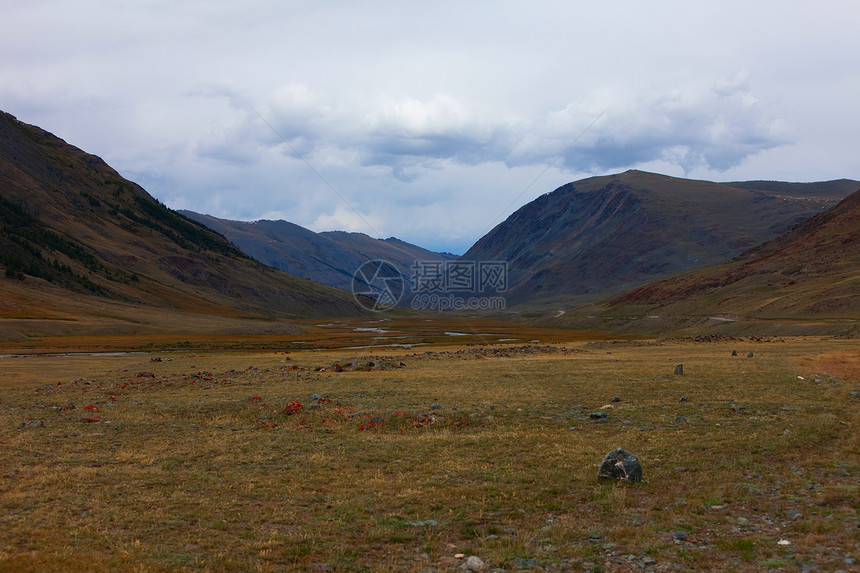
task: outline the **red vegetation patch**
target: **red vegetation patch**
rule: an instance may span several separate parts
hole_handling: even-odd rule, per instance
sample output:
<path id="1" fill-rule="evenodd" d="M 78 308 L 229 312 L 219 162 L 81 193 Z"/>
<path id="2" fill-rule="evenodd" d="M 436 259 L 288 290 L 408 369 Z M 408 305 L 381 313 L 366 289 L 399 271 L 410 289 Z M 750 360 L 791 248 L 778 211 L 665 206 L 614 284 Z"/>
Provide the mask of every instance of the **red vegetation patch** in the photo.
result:
<path id="1" fill-rule="evenodd" d="M 293 401 L 286 405 L 282 412 L 288 415 L 291 415 L 297 412 L 303 408 L 302 404 L 297 401 Z"/>

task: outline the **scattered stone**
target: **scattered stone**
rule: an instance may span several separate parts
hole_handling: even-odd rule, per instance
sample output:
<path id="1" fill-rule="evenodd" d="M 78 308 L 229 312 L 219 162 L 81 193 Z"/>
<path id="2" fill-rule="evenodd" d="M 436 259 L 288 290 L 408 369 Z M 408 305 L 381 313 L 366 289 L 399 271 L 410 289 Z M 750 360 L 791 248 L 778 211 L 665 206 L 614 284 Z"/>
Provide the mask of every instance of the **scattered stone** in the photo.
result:
<path id="1" fill-rule="evenodd" d="M 732 350 L 732 351 L 731 355 L 734 356 L 738 356 L 738 354 L 736 350 Z"/>
<path id="2" fill-rule="evenodd" d="M 750 358 L 752 358 L 754 355 L 755 354 L 751 351 L 750 351 L 747 357 Z"/>
<path id="3" fill-rule="evenodd" d="M 514 557 L 506 560 L 504 564 L 507 569 L 524 570 L 535 570 L 538 566 L 539 563 L 536 557 L 527 559 L 520 557 Z"/>
<path id="4" fill-rule="evenodd" d="M 620 396 L 616 395 L 614 396 L 612 396 L 609 401 L 614 403 L 616 402 L 620 402 L 621 400 Z"/>
<path id="5" fill-rule="evenodd" d="M 464 563 L 462 564 L 461 569 L 465 572 L 471 572 L 478 573 L 486 571 L 488 568 L 488 566 L 483 560 L 476 556 L 472 555 L 465 559 Z"/>
<path id="6" fill-rule="evenodd" d="M 598 472 L 598 479 L 618 480 L 630 482 L 642 480 L 642 469 L 637 457 L 621 448 L 617 448 L 606 455 L 602 463 Z"/>
<path id="7" fill-rule="evenodd" d="M 689 538 L 688 537 L 685 531 L 676 531 L 671 534 L 673 535 L 672 536 L 673 540 L 680 541 L 685 541 Z"/>
<path id="8" fill-rule="evenodd" d="M 437 410 L 441 409 L 441 405 L 437 403 L 435 403 L 431 405 L 431 409 L 436 410 Z"/>
<path id="9" fill-rule="evenodd" d="M 679 402 L 687 402 L 688 400 L 687 396 L 682 396 L 679 400 Z"/>
<path id="10" fill-rule="evenodd" d="M 604 412 L 594 412 L 589 414 L 589 418 L 591 419 L 598 420 L 602 420 L 607 418 L 607 414 Z"/>
<path id="11" fill-rule="evenodd" d="M 683 364 L 679 364 L 675 366 L 674 373 L 676 375 L 683 375 Z"/>
<path id="12" fill-rule="evenodd" d="M 777 544 L 781 546 L 787 546 L 791 545 L 791 542 L 785 539 L 782 539 L 778 540 Z"/>

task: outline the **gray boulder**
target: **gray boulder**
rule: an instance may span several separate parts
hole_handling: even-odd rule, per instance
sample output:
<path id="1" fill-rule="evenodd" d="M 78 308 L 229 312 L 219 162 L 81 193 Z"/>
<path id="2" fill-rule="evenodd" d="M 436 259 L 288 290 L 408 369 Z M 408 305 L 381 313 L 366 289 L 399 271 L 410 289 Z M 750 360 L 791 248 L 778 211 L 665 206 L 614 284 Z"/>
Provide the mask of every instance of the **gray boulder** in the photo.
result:
<path id="1" fill-rule="evenodd" d="M 642 480 L 642 469 L 637 457 L 621 448 L 617 448 L 606 455 L 602 463 L 598 472 L 598 480 L 617 480 L 630 482 Z"/>

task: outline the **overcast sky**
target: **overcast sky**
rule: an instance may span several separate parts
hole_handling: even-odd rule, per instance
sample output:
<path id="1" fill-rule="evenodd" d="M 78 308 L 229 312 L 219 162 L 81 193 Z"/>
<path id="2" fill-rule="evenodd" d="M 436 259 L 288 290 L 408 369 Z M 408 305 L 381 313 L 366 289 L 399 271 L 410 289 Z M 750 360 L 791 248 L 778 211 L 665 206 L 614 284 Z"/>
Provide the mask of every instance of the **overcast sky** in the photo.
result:
<path id="1" fill-rule="evenodd" d="M 0 108 L 100 157 L 169 206 L 237 220 L 285 219 L 317 231 L 340 229 L 400 238 L 429 248 L 461 253 L 517 208 L 569 181 L 636 168 L 678 176 L 721 181 L 759 179 L 806 181 L 860 177 L 860 4 L 855 0 L 781 1 L 445 1 L 156 1 L 0 0 Z"/>

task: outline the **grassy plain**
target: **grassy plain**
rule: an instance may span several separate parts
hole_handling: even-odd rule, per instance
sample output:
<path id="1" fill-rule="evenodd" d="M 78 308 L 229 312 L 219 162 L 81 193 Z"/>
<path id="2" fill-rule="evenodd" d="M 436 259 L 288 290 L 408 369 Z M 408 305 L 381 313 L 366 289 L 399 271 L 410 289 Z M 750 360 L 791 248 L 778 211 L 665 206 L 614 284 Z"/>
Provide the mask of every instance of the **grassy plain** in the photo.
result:
<path id="1" fill-rule="evenodd" d="M 449 324 L 414 333 L 369 322 L 320 327 L 310 333 L 323 341 L 325 328 L 340 334 L 328 346 L 355 345 L 348 332 L 363 336 L 364 346 L 408 340 L 425 344 L 410 347 L 296 349 L 296 339 L 261 338 L 219 349 L 217 340 L 188 341 L 198 350 L 153 350 L 123 341 L 139 353 L 119 355 L 28 355 L 0 359 L 0 571 L 460 571 L 468 555 L 479 556 L 490 570 L 604 571 L 651 570 L 852 570 L 860 550 L 860 437 L 860 349 L 855 341 L 826 338 L 587 341 L 568 331 L 501 332 L 488 323 L 467 336 Z M 595 474 L 604 455 L 618 446 L 637 454 L 644 467 L 643 483 L 598 483 Z M 114 351 L 121 345 L 90 340 L 78 346 Z M 42 348 L 72 349 L 56 339 Z M 685 374 L 672 375 L 680 362 Z"/>

